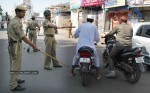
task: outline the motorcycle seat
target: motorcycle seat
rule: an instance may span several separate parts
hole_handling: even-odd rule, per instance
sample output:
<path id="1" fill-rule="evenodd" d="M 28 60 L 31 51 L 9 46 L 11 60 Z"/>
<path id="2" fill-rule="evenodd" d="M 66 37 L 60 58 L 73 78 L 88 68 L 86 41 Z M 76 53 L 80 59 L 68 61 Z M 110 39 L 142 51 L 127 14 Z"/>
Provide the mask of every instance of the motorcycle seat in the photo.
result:
<path id="1" fill-rule="evenodd" d="M 137 46 L 136 48 L 125 49 L 123 52 L 123 53 L 132 52 L 136 50 L 137 48 L 138 50 Z"/>
<path id="2" fill-rule="evenodd" d="M 93 53 L 93 49 L 87 46 L 81 46 L 83 47 L 79 48 L 78 53 L 82 52 L 80 51 L 85 51 L 86 50 L 90 52 L 91 53 Z"/>

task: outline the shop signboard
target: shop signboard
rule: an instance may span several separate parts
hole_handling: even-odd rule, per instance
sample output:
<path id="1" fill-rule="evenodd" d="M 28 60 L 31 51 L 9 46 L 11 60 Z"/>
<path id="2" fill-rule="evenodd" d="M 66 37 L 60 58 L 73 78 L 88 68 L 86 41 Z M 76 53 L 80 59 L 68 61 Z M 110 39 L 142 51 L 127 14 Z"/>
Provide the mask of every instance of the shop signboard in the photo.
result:
<path id="1" fill-rule="evenodd" d="M 150 6 L 150 0 L 127 0 L 128 5 L 131 7 L 141 7 Z"/>
<path id="2" fill-rule="evenodd" d="M 104 0 L 82 0 L 82 7 L 93 6 L 100 6 L 104 4 Z"/>
<path id="3" fill-rule="evenodd" d="M 105 0 L 105 8 L 112 8 L 121 6 L 125 6 L 125 1 L 127 0 Z"/>

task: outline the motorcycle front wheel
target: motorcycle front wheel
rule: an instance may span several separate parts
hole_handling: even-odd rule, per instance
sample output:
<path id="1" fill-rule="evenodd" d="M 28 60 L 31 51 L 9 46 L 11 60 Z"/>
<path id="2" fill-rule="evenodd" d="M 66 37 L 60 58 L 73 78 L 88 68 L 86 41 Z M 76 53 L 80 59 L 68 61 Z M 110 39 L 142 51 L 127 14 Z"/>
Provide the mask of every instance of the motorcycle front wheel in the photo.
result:
<path id="1" fill-rule="evenodd" d="M 129 64 L 132 69 L 132 71 L 124 71 L 124 75 L 128 82 L 132 83 L 133 84 L 137 83 L 139 80 L 141 76 L 141 72 L 139 67 L 137 63 L 135 61 Z"/>

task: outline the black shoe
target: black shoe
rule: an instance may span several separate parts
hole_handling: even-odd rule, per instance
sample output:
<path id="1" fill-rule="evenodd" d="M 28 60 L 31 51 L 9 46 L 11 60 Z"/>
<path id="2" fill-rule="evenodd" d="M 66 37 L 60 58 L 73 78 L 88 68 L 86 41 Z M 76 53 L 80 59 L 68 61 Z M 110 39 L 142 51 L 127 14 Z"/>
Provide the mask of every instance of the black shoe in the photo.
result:
<path id="1" fill-rule="evenodd" d="M 28 54 L 30 51 L 29 47 L 27 50 Z"/>
<path id="2" fill-rule="evenodd" d="M 24 80 L 19 79 L 18 82 L 18 84 L 24 83 L 26 81 Z"/>
<path id="3" fill-rule="evenodd" d="M 12 91 L 24 91 L 26 89 L 24 88 L 23 88 L 19 85 L 17 86 L 13 89 L 10 90 Z"/>
<path id="4" fill-rule="evenodd" d="M 53 70 L 49 67 L 44 67 L 45 70 Z"/>
<path id="5" fill-rule="evenodd" d="M 59 65 L 55 65 L 57 66 L 52 66 L 58 68 L 63 66 Z"/>

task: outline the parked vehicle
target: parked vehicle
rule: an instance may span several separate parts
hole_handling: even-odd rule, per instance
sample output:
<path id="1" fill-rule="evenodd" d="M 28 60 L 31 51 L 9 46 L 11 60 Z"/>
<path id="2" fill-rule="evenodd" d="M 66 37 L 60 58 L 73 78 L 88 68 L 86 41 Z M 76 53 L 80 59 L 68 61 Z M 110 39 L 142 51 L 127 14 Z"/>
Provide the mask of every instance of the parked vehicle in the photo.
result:
<path id="1" fill-rule="evenodd" d="M 148 69 L 150 69 L 150 22 L 140 22 L 142 23 L 138 23 L 133 26 L 133 37 L 132 41 L 133 45 L 131 46 L 136 47 L 143 47 L 143 54 L 145 55 L 144 58 L 144 63 L 146 64 Z"/>
<path id="2" fill-rule="evenodd" d="M 78 58 L 79 68 L 80 75 L 82 76 L 82 84 L 83 86 L 87 86 L 89 81 L 88 80 L 89 76 L 93 69 L 95 69 L 94 62 L 93 49 L 91 49 L 91 48 L 87 46 L 84 46 L 82 47 L 78 50 L 79 56 Z"/>
<path id="3" fill-rule="evenodd" d="M 143 51 L 141 47 L 138 47 L 134 48 L 130 48 L 132 49 L 122 51 L 116 58 L 116 60 L 114 62 L 114 66 L 116 70 L 120 70 L 124 75 L 128 82 L 129 81 L 130 83 L 134 83 L 133 84 L 138 82 L 141 76 L 141 71 L 145 70 L 144 69 L 143 64 L 142 66 L 142 62 L 144 62 L 143 55 L 142 56 L 142 51 Z M 110 66 L 108 64 L 108 56 L 110 52 L 114 46 L 116 42 L 115 37 L 113 36 L 111 37 L 109 37 L 105 39 L 106 46 L 106 50 L 105 48 L 103 55 L 103 60 L 106 65 L 105 67 L 106 67 Z"/>

